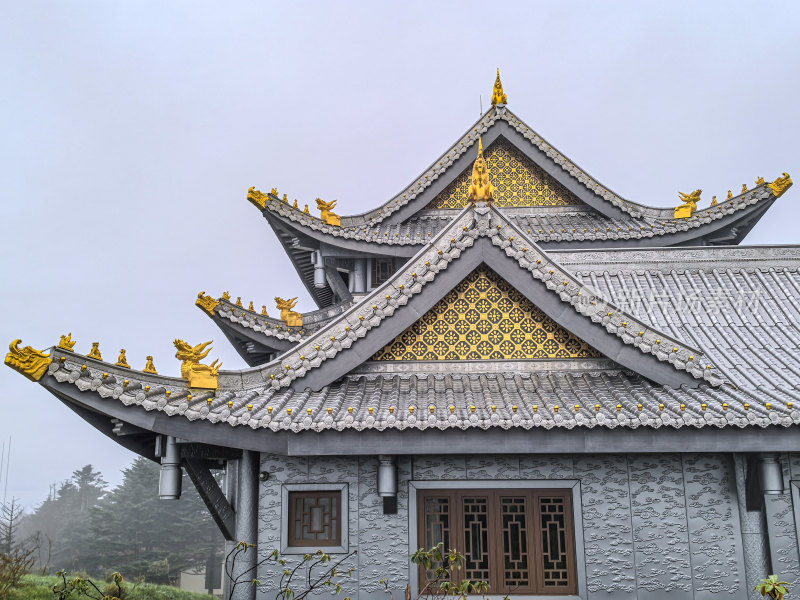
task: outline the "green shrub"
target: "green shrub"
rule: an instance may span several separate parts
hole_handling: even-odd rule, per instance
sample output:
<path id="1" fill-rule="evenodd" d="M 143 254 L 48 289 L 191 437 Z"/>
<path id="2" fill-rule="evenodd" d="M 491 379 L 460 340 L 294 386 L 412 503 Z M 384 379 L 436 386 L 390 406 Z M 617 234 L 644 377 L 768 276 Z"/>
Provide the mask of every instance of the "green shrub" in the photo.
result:
<path id="1" fill-rule="evenodd" d="M 211 600 L 211 596 L 181 590 L 171 586 L 142 583 L 135 586 L 131 584 L 128 588 L 127 600 Z M 10 591 L 7 600 L 53 600 L 52 586 L 60 584 L 60 579 L 55 576 L 45 576 L 27 575 L 23 577 L 21 586 Z M 73 593 L 68 600 L 81 600 Z"/>

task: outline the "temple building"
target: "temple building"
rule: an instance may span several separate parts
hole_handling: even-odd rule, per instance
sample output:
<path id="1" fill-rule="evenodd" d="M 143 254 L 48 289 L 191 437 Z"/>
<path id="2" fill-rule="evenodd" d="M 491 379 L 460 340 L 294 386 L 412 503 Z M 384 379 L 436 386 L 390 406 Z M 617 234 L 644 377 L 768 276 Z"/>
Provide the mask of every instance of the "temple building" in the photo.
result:
<path id="1" fill-rule="evenodd" d="M 317 199 L 311 209 L 273 188 L 268 194 L 251 187 L 246 196 L 275 232 L 318 309 L 304 314 L 294 311 L 296 299 L 274 298 L 278 309 L 200 293 L 195 304 L 216 323 L 250 368 L 231 372 L 218 368 L 209 345 L 175 339 L 180 375 L 159 374 L 150 358 L 141 372 L 124 355 L 104 361 L 97 343 L 85 356 L 69 335 L 45 352 L 13 342 L 4 362 L 46 389 L 103 433 L 142 456 L 162 462 L 160 495 L 176 499 L 183 470 L 189 474 L 227 540 L 255 543 L 262 558 L 274 549 L 289 557 L 322 548 L 337 557 L 358 550 L 343 566 L 354 570 L 341 595 L 357 600 L 387 598 L 380 580 L 386 578 L 395 598 L 415 597 L 429 576 L 408 561 L 415 549 L 441 543 L 467 556 L 458 578 L 489 581 L 491 595 L 596 599 L 754 599 L 757 580 L 775 572 L 792 585 L 800 579 L 800 429 L 800 247 L 739 245 L 759 219 L 793 183 L 786 173 L 768 182 L 762 178 L 708 201 L 699 190 L 682 194 L 675 209 L 656 208 L 622 198 L 593 178 L 511 112 L 498 73 L 490 109 L 403 191 L 365 214 L 340 217 L 336 203 Z M 256 570 L 261 587 L 238 586 L 236 598 L 273 598 L 280 573 L 264 565 Z M 211 472 L 224 467 L 226 484 L 220 488 Z M 237 569 L 255 564 L 252 551 Z"/>

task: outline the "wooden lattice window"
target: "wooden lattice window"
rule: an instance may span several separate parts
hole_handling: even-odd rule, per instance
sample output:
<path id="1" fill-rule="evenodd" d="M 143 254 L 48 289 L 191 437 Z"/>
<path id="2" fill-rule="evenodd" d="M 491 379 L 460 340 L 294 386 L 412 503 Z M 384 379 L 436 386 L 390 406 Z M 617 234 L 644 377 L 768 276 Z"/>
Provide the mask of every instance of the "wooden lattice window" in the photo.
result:
<path id="1" fill-rule="evenodd" d="M 332 491 L 297 491 L 289 492 L 289 507 L 288 546 L 313 547 L 341 546 L 341 493 L 338 489 Z"/>
<path id="2" fill-rule="evenodd" d="M 576 564 L 571 495 L 568 489 L 510 490 L 420 490 L 418 497 L 419 544 L 428 548 L 442 542 L 446 549 L 455 548 L 465 555 L 464 567 L 455 573 L 455 580 L 489 581 L 491 594 L 535 594 L 562 595 L 577 594 Z M 420 586 L 424 587 L 434 574 L 420 570 Z"/>
<path id="3" fill-rule="evenodd" d="M 394 272 L 394 261 L 391 259 L 384 259 L 372 258 L 372 264 L 371 283 L 373 288 L 377 288 L 388 280 Z"/>

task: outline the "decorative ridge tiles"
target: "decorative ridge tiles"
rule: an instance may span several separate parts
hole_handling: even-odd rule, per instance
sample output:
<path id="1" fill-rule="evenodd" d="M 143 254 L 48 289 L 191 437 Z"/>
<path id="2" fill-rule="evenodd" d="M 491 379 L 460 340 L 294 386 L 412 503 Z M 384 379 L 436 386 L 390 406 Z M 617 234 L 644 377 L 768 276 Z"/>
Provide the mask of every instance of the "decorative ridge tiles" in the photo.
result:
<path id="1" fill-rule="evenodd" d="M 800 424 L 800 412 L 789 399 L 766 403 L 760 393 L 726 387 L 712 388 L 704 384 L 699 388 L 656 386 L 637 375 L 624 370 L 570 373 L 502 373 L 421 375 L 351 375 L 316 392 L 272 389 L 267 385 L 246 385 L 217 392 L 188 390 L 167 377 L 164 385 L 153 384 L 157 377 L 133 372 L 102 373 L 94 366 L 82 370 L 83 357 L 52 348 L 55 359 L 47 371 L 57 382 L 74 386 L 77 390 L 171 416 L 279 432 L 411 429 L 502 429 L 605 428 L 701 428 L 791 426 Z M 464 394 L 453 394 L 454 389 L 463 390 Z"/>
<path id="2" fill-rule="evenodd" d="M 569 304 L 580 314 L 589 318 L 625 343 L 670 364 L 677 370 L 686 372 L 698 379 L 704 379 L 712 385 L 720 385 L 722 380 L 702 352 L 624 312 L 558 264 L 506 218 L 490 207 L 466 208 L 430 244 L 411 259 L 382 286 L 362 298 L 358 303 L 293 349 L 260 368 L 266 380 L 276 389 L 287 386 L 321 364 L 348 349 L 371 329 L 380 326 L 383 320 L 392 316 L 397 308 L 406 304 L 466 249 L 472 246 L 478 237 L 487 237 L 535 278 L 541 281 L 564 302 Z"/>
<path id="3" fill-rule="evenodd" d="M 298 342 L 308 338 L 313 332 L 318 330 L 337 315 L 350 308 L 352 302 L 348 301 L 325 309 L 303 313 L 304 322 L 302 327 L 290 327 L 283 320 L 258 313 L 245 308 L 221 297 L 214 309 L 214 314 L 221 318 L 266 336 L 291 342 Z M 203 307 L 204 313 L 209 314 L 207 310 Z"/>
<path id="4" fill-rule="evenodd" d="M 425 242 L 421 235 L 412 236 L 408 231 L 402 236 L 398 230 L 392 235 L 378 227 L 386 218 L 413 200 L 437 179 L 459 158 L 498 120 L 504 120 L 534 146 L 543 152 L 567 173 L 599 197 L 622 210 L 638 221 L 626 231 L 621 227 L 616 231 L 562 231 L 562 236 L 536 237 L 539 241 L 585 239 L 636 239 L 676 233 L 705 225 L 765 199 L 775 197 L 775 193 L 766 182 L 714 206 L 697 211 L 686 219 L 674 219 L 673 208 L 650 207 L 624 199 L 595 180 L 530 128 L 507 108 L 491 107 L 476 124 L 435 163 L 405 190 L 375 210 L 359 215 L 341 217 L 341 227 L 331 225 L 282 201 L 275 195 L 263 194 L 263 202 L 253 202 L 263 211 L 267 210 L 284 218 L 322 233 L 345 239 L 352 239 L 392 245 L 417 245 Z"/>

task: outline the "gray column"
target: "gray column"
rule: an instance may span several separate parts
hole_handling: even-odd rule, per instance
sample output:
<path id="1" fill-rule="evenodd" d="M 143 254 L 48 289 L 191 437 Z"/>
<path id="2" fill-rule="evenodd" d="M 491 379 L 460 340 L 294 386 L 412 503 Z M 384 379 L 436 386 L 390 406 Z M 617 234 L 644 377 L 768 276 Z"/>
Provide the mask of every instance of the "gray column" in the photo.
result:
<path id="1" fill-rule="evenodd" d="M 363 293 L 367 291 L 366 271 L 367 271 L 365 258 L 355 258 L 354 261 L 355 265 L 354 274 L 354 286 L 353 291 L 356 293 Z"/>
<path id="2" fill-rule="evenodd" d="M 743 544 L 746 586 L 750 600 L 757 600 L 762 597 L 754 588 L 757 582 L 769 572 L 769 558 L 765 532 L 766 528 L 763 510 L 747 510 L 747 501 L 746 481 L 747 473 L 747 456 L 742 454 L 734 455 L 736 474 L 736 481 L 741 531 Z"/>
<path id="3" fill-rule="evenodd" d="M 239 463 L 236 514 L 236 535 L 237 541 L 252 544 L 258 544 L 258 486 L 259 452 L 245 450 Z M 241 578 L 245 583 L 239 584 L 234 591 L 233 600 L 256 600 L 256 587 L 246 583 L 257 577 L 255 566 L 257 562 L 258 548 L 249 548 L 246 552 L 239 554 L 235 564 L 233 574 L 235 579 Z"/>
<path id="4" fill-rule="evenodd" d="M 237 493 L 238 483 L 239 460 L 228 460 L 226 463 L 224 486 L 226 499 L 236 510 L 237 507 Z M 225 572 L 223 570 L 222 581 L 222 588 L 223 598 L 228 599 L 230 592 L 230 582 Z M 227 563 L 227 558 L 234 549 L 236 541 L 225 541 L 225 558 Z"/>
<path id="5" fill-rule="evenodd" d="M 784 479 L 783 466 L 777 454 L 763 454 L 759 461 L 759 477 L 764 500 L 764 507 L 772 574 L 776 574 L 790 584 L 790 589 L 800 583 L 800 558 L 792 499 L 789 491 L 784 489 Z"/>

